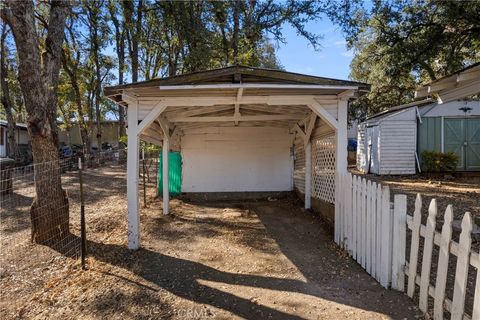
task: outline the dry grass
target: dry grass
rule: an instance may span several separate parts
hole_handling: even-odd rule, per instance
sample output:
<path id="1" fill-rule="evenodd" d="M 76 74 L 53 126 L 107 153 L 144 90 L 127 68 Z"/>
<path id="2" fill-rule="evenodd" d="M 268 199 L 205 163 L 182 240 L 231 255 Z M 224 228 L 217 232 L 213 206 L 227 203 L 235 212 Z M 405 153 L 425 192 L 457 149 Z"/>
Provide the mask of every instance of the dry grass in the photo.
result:
<path id="1" fill-rule="evenodd" d="M 71 260 L 48 248 L 29 244 L 2 264 L 0 319 L 24 318 L 29 319 L 166 319 L 228 319 L 237 318 L 260 319 L 398 319 L 419 317 L 413 303 L 403 294 L 383 289 L 335 245 L 318 217 L 302 210 L 294 197 L 275 201 L 188 203 L 177 199 L 172 201 L 172 214 L 164 217 L 161 212 L 161 202 L 153 197 L 155 188 L 149 187 L 148 206 L 141 211 L 142 249 L 134 252 L 128 250 L 126 246 L 127 232 L 125 171 L 120 166 L 90 170 L 86 175 L 88 242 L 89 255 L 87 271 L 82 271 L 76 260 Z M 78 231 L 78 207 L 72 206 L 71 220 L 74 233 Z M 78 195 L 73 187 L 68 191 L 73 203 L 77 203 Z"/>

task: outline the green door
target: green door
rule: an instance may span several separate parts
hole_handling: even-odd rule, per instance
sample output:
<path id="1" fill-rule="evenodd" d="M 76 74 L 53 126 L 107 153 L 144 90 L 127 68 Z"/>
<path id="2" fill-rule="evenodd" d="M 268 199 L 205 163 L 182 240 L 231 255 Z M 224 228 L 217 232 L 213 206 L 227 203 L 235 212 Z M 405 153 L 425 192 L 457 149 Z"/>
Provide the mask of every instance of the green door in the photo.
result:
<path id="1" fill-rule="evenodd" d="M 168 157 L 169 161 L 169 192 L 171 196 L 177 196 L 181 194 L 182 176 L 182 158 L 180 152 L 170 152 Z M 162 153 L 160 153 L 160 164 L 158 170 L 158 193 L 160 196 L 163 192 L 163 172 L 162 168 L 163 164 Z"/>
<path id="2" fill-rule="evenodd" d="M 480 118 L 473 118 L 471 119 L 466 119 L 466 170 L 480 170 Z"/>
<path id="3" fill-rule="evenodd" d="M 446 152 L 451 151 L 458 155 L 459 159 L 457 170 L 480 170 L 480 118 L 452 118 L 444 120 L 444 151 Z"/>
<path id="4" fill-rule="evenodd" d="M 464 119 L 444 119 L 444 152 L 453 152 L 458 156 L 459 160 L 457 167 L 457 170 L 465 170 L 465 151 L 464 147 L 465 137 L 465 124 Z"/>

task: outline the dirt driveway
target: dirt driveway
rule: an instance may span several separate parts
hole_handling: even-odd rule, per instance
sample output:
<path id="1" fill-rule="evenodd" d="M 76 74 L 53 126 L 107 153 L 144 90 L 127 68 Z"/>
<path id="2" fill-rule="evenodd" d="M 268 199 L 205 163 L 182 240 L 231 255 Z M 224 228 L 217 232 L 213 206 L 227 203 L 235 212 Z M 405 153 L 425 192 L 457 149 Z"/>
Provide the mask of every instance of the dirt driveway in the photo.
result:
<path id="1" fill-rule="evenodd" d="M 14 309 L 1 311 L 5 318 L 108 319 L 229 319 L 237 318 L 262 319 L 411 319 L 420 316 L 413 303 L 403 294 L 384 289 L 364 272 L 356 263 L 339 251 L 319 219 L 311 214 L 304 212 L 294 198 L 260 202 L 204 203 L 190 203 L 172 200 L 172 215 L 161 216 L 161 202 L 152 199 L 141 215 L 142 235 L 142 249 L 132 253 L 126 247 L 126 205 L 124 171 L 117 167 L 99 172 L 92 172 L 86 190 L 93 195 L 109 186 L 108 196 L 87 204 L 87 212 L 90 256 L 88 260 L 89 271 L 81 271 L 77 265 L 67 267 L 72 262 L 64 261 L 66 267 L 53 273 L 45 272 L 40 284 L 21 294 L 22 304 Z M 8 308 L 9 292 L 2 291 L 2 308 Z"/>

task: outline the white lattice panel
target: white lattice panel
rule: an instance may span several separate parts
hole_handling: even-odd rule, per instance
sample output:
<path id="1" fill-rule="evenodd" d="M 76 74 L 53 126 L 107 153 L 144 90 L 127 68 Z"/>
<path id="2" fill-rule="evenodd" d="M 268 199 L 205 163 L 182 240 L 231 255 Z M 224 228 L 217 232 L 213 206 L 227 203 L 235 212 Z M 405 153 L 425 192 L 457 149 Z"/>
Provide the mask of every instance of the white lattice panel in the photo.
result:
<path id="1" fill-rule="evenodd" d="M 303 141 L 299 140 L 295 141 L 294 152 L 295 157 L 294 164 L 294 182 L 295 186 L 300 192 L 305 193 L 305 153 L 303 143 Z"/>
<path id="2" fill-rule="evenodd" d="M 312 140 L 312 197 L 331 203 L 334 203 L 335 179 L 335 135 L 329 135 L 329 136 L 318 138 Z"/>

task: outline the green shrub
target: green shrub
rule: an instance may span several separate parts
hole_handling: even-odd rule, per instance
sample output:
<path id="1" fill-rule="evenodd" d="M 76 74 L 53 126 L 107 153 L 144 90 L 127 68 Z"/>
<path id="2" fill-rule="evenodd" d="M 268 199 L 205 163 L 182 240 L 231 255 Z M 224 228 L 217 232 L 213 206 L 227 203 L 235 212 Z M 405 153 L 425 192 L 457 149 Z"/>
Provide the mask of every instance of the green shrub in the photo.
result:
<path id="1" fill-rule="evenodd" d="M 444 153 L 435 151 L 424 151 L 422 154 L 422 166 L 424 171 L 429 172 L 438 172 L 455 171 L 459 160 L 459 158 L 456 154 L 452 152 L 448 152 Z"/>

